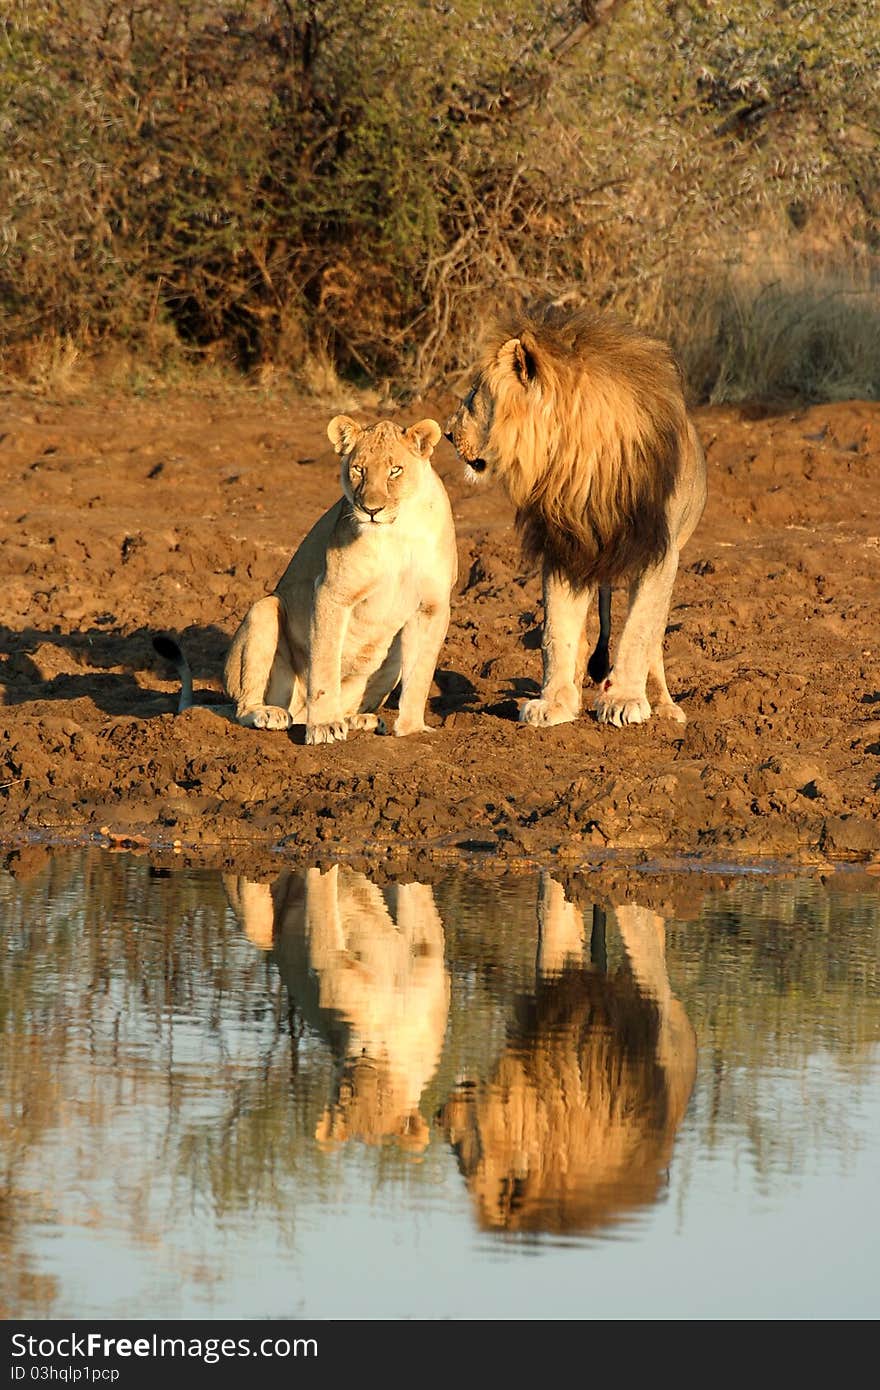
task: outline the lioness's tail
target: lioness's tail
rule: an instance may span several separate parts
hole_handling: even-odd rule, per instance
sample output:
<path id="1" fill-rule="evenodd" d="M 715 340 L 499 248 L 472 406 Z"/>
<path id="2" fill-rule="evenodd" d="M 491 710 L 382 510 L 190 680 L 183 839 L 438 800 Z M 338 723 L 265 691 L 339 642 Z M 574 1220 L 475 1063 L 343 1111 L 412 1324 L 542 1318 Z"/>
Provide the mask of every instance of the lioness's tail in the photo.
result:
<path id="1" fill-rule="evenodd" d="M 177 713 L 182 713 L 194 704 L 192 672 L 188 661 L 178 642 L 167 633 L 155 634 L 152 640 L 154 649 L 173 666 L 181 682 Z"/>
<path id="2" fill-rule="evenodd" d="M 587 670 L 592 681 L 598 684 L 606 678 L 610 670 L 609 651 L 611 628 L 611 588 L 607 586 L 600 586 L 598 596 L 600 630 L 596 645 L 588 663 Z"/>

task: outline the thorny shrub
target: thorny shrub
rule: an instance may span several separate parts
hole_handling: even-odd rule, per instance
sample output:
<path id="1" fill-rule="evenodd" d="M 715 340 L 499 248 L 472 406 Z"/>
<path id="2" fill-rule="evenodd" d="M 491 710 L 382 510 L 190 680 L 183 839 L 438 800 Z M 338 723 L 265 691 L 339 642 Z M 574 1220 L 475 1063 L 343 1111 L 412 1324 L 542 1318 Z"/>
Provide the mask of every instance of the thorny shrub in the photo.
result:
<path id="1" fill-rule="evenodd" d="M 543 292 L 610 306 L 671 337 L 698 397 L 720 399 L 743 394 L 831 394 L 857 379 L 863 394 L 880 394 L 878 313 L 880 25 L 876 6 L 848 0 L 820 8 L 793 0 L 709 4 L 683 0 L 558 0 L 545 6 L 428 0 L 406 5 L 349 0 L 9 0 L 0 25 L 0 300 L 4 318 L 2 360 L 14 365 L 37 343 L 88 353 L 117 342 L 158 363 L 180 355 L 298 371 L 317 353 L 348 378 L 391 381 L 399 392 L 423 391 L 452 380 L 470 361 L 485 314 L 503 300 Z M 762 304 L 811 326 L 821 364 L 808 347 L 779 374 L 760 340 Z M 833 304 L 838 336 L 850 354 L 836 376 L 821 311 Z"/>

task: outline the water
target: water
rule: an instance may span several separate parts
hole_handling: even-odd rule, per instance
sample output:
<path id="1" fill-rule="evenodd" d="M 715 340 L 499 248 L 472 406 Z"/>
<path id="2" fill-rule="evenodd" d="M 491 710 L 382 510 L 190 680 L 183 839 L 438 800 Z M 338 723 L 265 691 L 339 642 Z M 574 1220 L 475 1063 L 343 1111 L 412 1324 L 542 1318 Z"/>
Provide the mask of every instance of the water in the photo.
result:
<path id="1" fill-rule="evenodd" d="M 880 1310 L 876 1180 L 880 1165 L 880 883 L 863 875 L 717 877 L 488 875 L 438 868 L 420 884 L 345 869 L 289 871 L 261 883 L 204 870 L 154 870 L 145 858 L 87 851 L 49 856 L 32 870 L 14 855 L 0 875 L 0 1162 L 0 1314 L 8 1318 L 356 1318 L 360 1319 L 875 1318 Z"/>

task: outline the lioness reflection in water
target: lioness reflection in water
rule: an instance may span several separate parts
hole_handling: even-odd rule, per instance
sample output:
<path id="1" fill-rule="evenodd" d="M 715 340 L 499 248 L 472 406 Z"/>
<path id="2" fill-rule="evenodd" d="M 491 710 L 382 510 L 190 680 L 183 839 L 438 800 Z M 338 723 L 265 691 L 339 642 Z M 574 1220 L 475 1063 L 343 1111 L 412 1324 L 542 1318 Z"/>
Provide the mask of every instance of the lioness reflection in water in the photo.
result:
<path id="1" fill-rule="evenodd" d="M 612 914 L 625 950 L 625 963 L 612 974 L 605 973 L 603 913 L 595 913 L 591 948 L 586 944 L 583 913 L 566 900 L 561 886 L 545 874 L 539 888 L 537 976 L 534 994 L 519 1000 L 515 1024 L 488 1080 L 461 1080 L 436 1119 L 455 1151 L 482 1225 L 488 1229 L 530 1232 L 586 1232 L 604 1227 L 653 1202 L 664 1183 L 675 1136 L 691 1095 L 696 1069 L 696 1036 L 679 1001 L 672 996 L 665 965 L 665 920 L 649 910 L 628 904 L 615 907 Z"/>
<path id="2" fill-rule="evenodd" d="M 272 949 L 282 979 L 306 1022 L 329 1042 L 336 1064 L 335 1092 L 316 1129 L 316 1140 L 328 1147 L 356 1138 L 369 1143 L 393 1141 L 408 1152 L 421 1153 L 429 1141 L 430 1127 L 419 1110 L 422 1092 L 437 1068 L 444 1043 L 451 988 L 444 958 L 444 932 L 430 886 L 410 882 L 381 890 L 360 873 L 336 865 L 328 871 L 283 872 L 271 886 L 228 876 L 224 880 L 228 897 L 250 941 L 263 949 Z"/>

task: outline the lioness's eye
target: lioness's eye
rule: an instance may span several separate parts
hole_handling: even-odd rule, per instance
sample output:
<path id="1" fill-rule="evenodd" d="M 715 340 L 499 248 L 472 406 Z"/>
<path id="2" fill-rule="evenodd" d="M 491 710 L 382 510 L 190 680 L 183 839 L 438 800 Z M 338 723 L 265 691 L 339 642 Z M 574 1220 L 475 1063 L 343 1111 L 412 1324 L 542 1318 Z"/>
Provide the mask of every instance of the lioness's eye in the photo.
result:
<path id="1" fill-rule="evenodd" d="M 389 477 L 395 477 L 401 474 L 403 470 L 401 466 L 393 466 L 389 471 Z"/>

